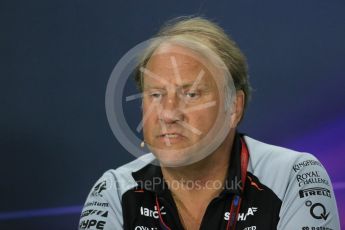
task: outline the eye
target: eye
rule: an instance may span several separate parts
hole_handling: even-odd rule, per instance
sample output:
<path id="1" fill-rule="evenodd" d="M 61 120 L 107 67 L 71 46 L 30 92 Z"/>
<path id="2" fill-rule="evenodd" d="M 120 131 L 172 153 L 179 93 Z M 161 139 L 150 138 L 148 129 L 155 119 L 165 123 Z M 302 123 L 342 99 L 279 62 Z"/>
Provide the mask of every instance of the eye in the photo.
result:
<path id="1" fill-rule="evenodd" d="M 189 91 L 185 93 L 185 95 L 187 98 L 188 99 L 193 99 L 198 98 L 200 94 L 196 91 Z"/>
<path id="2" fill-rule="evenodd" d="M 149 94 L 150 98 L 154 99 L 155 100 L 161 99 L 164 94 L 162 93 L 164 92 L 155 91 L 150 93 Z"/>
<path id="3" fill-rule="evenodd" d="M 160 93 L 151 93 L 150 96 L 154 98 L 158 98 L 161 97 L 162 94 Z"/>

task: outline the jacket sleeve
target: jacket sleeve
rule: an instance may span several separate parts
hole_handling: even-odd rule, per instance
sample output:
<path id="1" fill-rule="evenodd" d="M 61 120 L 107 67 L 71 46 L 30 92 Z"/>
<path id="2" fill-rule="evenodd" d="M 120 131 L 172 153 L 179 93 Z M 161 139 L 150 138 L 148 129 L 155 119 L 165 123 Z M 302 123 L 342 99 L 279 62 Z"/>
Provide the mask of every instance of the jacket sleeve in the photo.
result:
<path id="1" fill-rule="evenodd" d="M 88 196 L 81 214 L 79 225 L 79 230 L 87 229 L 94 230 L 118 230 L 123 229 L 123 223 L 121 202 L 121 198 L 118 192 L 115 174 L 113 170 L 109 170 L 98 180 L 92 188 Z"/>
<path id="2" fill-rule="evenodd" d="M 340 226 L 338 212 L 336 204 L 335 196 L 330 179 L 325 169 L 315 157 L 309 154 L 304 154 L 296 160 L 292 166 L 289 181 L 286 192 L 283 198 L 280 213 L 280 220 L 278 226 L 278 230 L 289 230 L 293 229 L 310 230 L 315 230 L 319 229 L 326 230 L 339 230 Z"/>

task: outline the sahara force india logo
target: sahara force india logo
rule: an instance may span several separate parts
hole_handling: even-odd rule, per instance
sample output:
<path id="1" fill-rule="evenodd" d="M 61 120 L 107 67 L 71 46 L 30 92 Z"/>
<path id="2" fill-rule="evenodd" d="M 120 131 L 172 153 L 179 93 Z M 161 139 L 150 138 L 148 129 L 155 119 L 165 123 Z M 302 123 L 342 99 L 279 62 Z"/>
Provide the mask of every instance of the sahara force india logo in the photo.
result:
<path id="1" fill-rule="evenodd" d="M 258 208 L 256 207 L 252 207 L 248 208 L 248 209 L 246 213 L 242 212 L 244 213 L 238 213 L 238 217 L 237 220 L 240 221 L 244 221 L 246 220 L 248 216 L 254 216 L 254 213 L 258 211 Z M 225 212 L 224 215 L 224 220 L 229 220 L 230 216 L 230 212 Z"/>
<path id="2" fill-rule="evenodd" d="M 107 184 L 105 180 L 100 182 L 94 187 L 94 188 L 91 194 L 91 196 L 102 196 L 100 197 L 104 196 L 102 194 L 103 191 L 107 189 Z"/>

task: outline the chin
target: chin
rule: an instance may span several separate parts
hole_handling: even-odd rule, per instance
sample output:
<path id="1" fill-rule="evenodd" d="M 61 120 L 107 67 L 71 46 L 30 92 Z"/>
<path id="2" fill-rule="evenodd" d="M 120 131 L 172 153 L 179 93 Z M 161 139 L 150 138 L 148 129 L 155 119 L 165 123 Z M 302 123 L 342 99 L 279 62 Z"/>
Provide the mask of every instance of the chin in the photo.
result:
<path id="1" fill-rule="evenodd" d="M 162 166 L 169 167 L 180 167 L 193 164 L 194 163 L 200 160 L 201 160 L 199 154 L 196 153 L 198 152 L 192 152 L 184 150 L 178 149 L 174 150 L 170 149 L 166 150 L 158 149 L 160 150 L 154 149 L 152 149 L 152 151 L 155 156 L 159 161 Z"/>

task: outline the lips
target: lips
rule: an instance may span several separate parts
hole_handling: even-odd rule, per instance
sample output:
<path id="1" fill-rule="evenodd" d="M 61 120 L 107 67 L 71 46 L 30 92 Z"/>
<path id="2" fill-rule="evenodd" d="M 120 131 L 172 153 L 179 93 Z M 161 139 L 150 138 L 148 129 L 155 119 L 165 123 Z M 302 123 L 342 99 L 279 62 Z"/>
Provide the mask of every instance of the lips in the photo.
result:
<path id="1" fill-rule="evenodd" d="M 172 138 L 176 138 L 181 136 L 183 136 L 177 133 L 168 133 L 160 135 L 160 137 Z"/>
<path id="2" fill-rule="evenodd" d="M 168 133 L 164 133 L 157 136 L 160 141 L 166 143 L 167 140 L 169 140 L 169 144 L 178 143 L 178 142 L 183 140 L 184 138 L 185 140 L 185 136 L 178 132 L 166 132 Z"/>

